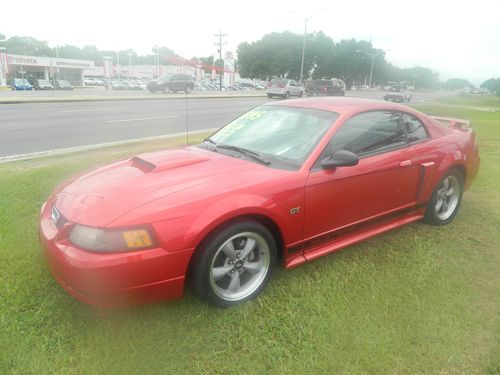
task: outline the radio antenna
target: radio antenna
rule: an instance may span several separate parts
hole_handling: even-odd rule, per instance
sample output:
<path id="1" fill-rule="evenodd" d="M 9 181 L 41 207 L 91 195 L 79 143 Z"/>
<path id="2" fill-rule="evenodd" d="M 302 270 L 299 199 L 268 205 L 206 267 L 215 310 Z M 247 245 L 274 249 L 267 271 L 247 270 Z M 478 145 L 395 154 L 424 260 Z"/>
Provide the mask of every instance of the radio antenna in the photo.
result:
<path id="1" fill-rule="evenodd" d="M 186 92 L 186 101 L 185 99 L 186 107 L 186 144 L 189 145 L 189 108 L 188 104 L 189 98 L 188 100 L 188 95 Z"/>

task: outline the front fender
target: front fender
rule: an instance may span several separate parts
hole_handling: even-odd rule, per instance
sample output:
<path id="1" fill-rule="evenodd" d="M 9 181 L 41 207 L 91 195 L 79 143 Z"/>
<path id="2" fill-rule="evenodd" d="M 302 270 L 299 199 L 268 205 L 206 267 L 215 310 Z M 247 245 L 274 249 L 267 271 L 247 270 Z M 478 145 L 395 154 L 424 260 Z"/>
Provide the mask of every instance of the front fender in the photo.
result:
<path id="1" fill-rule="evenodd" d="M 302 239 L 303 227 L 303 213 L 300 207 L 303 207 L 303 190 L 291 191 L 272 197 L 268 197 L 249 194 L 241 194 L 224 198 L 215 202 L 206 208 L 203 213 L 196 217 L 188 231 L 189 241 L 186 243 L 187 247 L 195 247 L 211 232 L 224 223 L 243 216 L 254 215 L 259 215 L 273 221 L 280 230 L 285 244 L 295 242 Z M 291 214 L 290 210 L 299 207 L 298 212 Z"/>

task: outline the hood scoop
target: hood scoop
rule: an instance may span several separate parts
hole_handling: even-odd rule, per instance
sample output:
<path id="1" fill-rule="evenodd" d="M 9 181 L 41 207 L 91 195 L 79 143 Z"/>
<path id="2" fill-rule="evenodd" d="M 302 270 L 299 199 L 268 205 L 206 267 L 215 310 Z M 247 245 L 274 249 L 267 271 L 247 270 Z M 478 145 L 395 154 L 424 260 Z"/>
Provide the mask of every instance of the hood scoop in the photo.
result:
<path id="1" fill-rule="evenodd" d="M 179 151 L 177 152 L 173 152 L 166 154 L 144 154 L 135 156 L 130 159 L 131 166 L 137 168 L 145 173 L 156 173 L 172 169 L 204 162 L 209 160 L 209 158 L 191 154 L 191 153 L 184 151 Z"/>

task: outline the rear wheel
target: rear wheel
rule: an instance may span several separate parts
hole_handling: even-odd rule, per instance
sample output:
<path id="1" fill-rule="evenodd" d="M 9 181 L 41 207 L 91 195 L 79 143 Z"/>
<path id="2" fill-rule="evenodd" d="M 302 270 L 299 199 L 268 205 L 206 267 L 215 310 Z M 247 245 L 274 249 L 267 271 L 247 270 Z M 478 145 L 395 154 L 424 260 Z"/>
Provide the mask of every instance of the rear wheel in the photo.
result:
<path id="1" fill-rule="evenodd" d="M 268 98 L 272 98 L 273 96 L 271 94 L 267 94 Z"/>
<path id="2" fill-rule="evenodd" d="M 232 224 L 217 232 L 202 243 L 194 257 L 191 272 L 193 287 L 197 295 L 209 303 L 219 307 L 228 307 L 242 303 L 254 298 L 265 288 L 271 276 L 276 260 L 276 246 L 272 235 L 266 227 L 254 221 L 244 221 Z"/>
<path id="3" fill-rule="evenodd" d="M 427 207 L 424 219 L 427 223 L 435 225 L 445 225 L 452 221 L 458 211 L 462 197 L 464 184 L 462 175 L 459 171 L 452 169 L 441 179 L 436 188 Z"/>
<path id="4" fill-rule="evenodd" d="M 190 93 L 192 88 L 189 86 L 188 85 L 185 89 L 185 93 L 188 94 Z"/>
<path id="5" fill-rule="evenodd" d="M 289 99 L 290 95 L 290 93 L 288 92 L 286 92 L 283 97 L 285 98 L 283 99 Z"/>

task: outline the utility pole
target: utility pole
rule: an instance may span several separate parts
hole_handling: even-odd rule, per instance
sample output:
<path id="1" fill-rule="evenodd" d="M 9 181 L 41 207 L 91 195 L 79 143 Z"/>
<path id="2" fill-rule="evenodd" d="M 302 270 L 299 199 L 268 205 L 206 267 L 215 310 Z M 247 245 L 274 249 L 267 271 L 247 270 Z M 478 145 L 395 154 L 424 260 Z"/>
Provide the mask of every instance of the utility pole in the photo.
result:
<path id="1" fill-rule="evenodd" d="M 214 34 L 214 36 L 219 38 L 219 41 L 214 44 L 220 48 L 218 48 L 219 54 L 219 62 L 222 62 L 222 66 L 219 72 L 220 78 L 220 85 L 219 90 L 222 91 L 222 74 L 224 70 L 224 63 L 222 59 L 222 45 L 223 45 L 222 41 L 222 37 L 224 37 L 228 35 L 226 34 L 222 34 L 222 33 L 221 29 L 218 34 Z M 223 43 L 226 44 L 228 43 Z"/>

